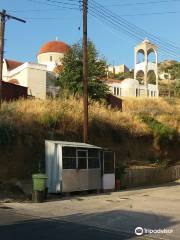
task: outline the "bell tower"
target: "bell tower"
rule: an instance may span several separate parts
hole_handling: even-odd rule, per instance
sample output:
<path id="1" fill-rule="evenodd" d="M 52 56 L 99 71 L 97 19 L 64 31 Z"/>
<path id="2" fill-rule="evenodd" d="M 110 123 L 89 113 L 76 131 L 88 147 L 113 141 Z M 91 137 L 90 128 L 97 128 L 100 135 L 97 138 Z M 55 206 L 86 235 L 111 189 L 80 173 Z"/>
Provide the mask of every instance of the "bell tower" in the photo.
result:
<path id="1" fill-rule="evenodd" d="M 148 88 L 148 73 L 151 71 L 153 71 L 155 75 L 155 79 L 157 88 L 158 88 L 158 58 L 157 47 L 153 44 L 147 39 L 144 40 L 144 41 L 134 48 L 135 63 L 134 70 L 134 79 L 137 79 L 137 75 L 140 71 L 143 75 L 143 83 L 146 87 L 147 90 Z M 149 60 L 149 55 L 152 53 L 156 54 L 155 55 L 155 60 L 154 62 Z M 142 54 L 143 58 L 141 61 L 138 61 L 138 54 Z"/>

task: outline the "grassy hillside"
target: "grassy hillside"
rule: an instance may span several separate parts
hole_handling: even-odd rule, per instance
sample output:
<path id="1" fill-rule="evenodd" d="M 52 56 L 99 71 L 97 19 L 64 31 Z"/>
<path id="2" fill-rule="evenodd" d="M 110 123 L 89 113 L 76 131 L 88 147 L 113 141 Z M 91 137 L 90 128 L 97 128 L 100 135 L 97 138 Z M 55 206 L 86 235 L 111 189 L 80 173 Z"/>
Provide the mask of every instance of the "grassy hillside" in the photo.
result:
<path id="1" fill-rule="evenodd" d="M 29 132 L 31 133 L 35 132 L 36 133 L 42 130 L 48 130 L 55 131 L 60 134 L 65 136 L 67 132 L 80 135 L 83 119 L 83 108 L 82 101 L 73 99 L 63 100 L 59 100 L 48 100 L 44 101 L 38 100 L 24 100 L 8 103 L 3 103 L 2 109 L 0 113 L 0 126 L 1 130 L 4 125 L 8 125 L 8 128 L 16 130 L 19 133 Z M 141 116 L 144 115 L 150 116 L 163 124 L 175 129 L 180 133 L 180 99 L 170 101 L 161 99 L 157 100 L 141 99 L 129 99 L 123 101 L 123 110 L 122 112 L 110 109 L 105 105 L 97 103 L 90 103 L 89 113 L 90 131 L 92 135 L 97 132 L 92 132 L 94 127 L 98 127 L 100 131 L 104 132 L 105 136 L 108 130 L 116 130 L 117 135 L 119 131 L 123 130 L 135 135 L 146 135 L 152 133 L 151 129 L 147 124 L 143 122 Z M 109 129 L 105 128 L 108 124 Z"/>
<path id="2" fill-rule="evenodd" d="M 168 101 L 161 99 L 153 101 L 149 99 L 131 99 L 124 100 L 122 112 L 110 109 L 105 105 L 97 103 L 91 103 L 89 110 L 89 125 L 90 143 L 104 147 L 108 147 L 116 151 L 118 161 L 135 162 L 153 162 L 167 159 L 173 161 L 179 161 L 178 156 L 180 156 L 179 144 L 180 124 L 180 100 L 174 100 Z M 1 169 L 0 176 L 6 177 L 8 175 L 15 177 L 18 171 L 19 178 L 25 175 L 29 175 L 38 168 L 39 162 L 44 162 L 44 139 L 52 139 L 74 141 L 82 141 L 83 106 L 81 100 L 76 100 L 71 98 L 66 100 L 48 100 L 44 101 L 38 100 L 21 100 L 16 102 L 4 103 L 0 113 L 0 164 L 6 164 L 7 168 Z"/>

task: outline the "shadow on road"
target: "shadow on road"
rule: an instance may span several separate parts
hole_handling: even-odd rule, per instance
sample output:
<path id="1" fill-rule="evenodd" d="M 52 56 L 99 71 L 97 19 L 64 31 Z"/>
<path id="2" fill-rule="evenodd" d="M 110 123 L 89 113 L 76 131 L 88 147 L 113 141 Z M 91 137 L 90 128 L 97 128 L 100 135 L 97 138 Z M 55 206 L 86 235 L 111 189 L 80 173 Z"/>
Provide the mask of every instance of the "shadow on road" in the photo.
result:
<path id="1" fill-rule="evenodd" d="M 69 215 L 65 217 L 47 218 L 40 218 L 34 219 L 30 216 L 21 215 L 14 213 L 10 211 L 11 216 L 9 221 L 4 222 L 1 218 L 0 231 L 0 239 L 5 240 L 42 240 L 68 240 L 72 239 L 85 240 L 93 240 L 100 239 L 106 240 L 135 239 L 134 231 L 136 227 L 140 227 L 150 229 L 173 229 L 173 226 L 179 223 L 179 221 L 175 221 L 170 217 L 152 214 L 150 213 L 148 214 L 140 212 L 119 210 L 115 211 L 109 211 L 100 213 L 86 214 L 81 213 Z M 6 215 L 3 211 L 3 216 L 0 211 L 0 216 L 6 219 Z M 0 210 L 5 211 L 9 214 L 8 210 Z"/>

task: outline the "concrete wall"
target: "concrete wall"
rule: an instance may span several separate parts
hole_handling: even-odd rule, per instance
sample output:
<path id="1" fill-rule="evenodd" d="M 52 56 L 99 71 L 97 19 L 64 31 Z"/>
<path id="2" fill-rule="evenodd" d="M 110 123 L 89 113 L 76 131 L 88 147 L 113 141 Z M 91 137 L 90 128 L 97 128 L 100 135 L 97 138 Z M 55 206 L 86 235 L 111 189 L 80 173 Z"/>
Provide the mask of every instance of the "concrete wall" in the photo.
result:
<path id="1" fill-rule="evenodd" d="M 26 63 L 21 66 L 11 71 L 10 72 L 7 81 L 8 81 L 11 79 L 17 79 L 20 85 L 26 87 L 28 87 L 28 95 L 31 95 L 35 97 L 36 98 L 42 99 L 46 99 L 46 66 L 42 65 L 27 63 Z"/>
<path id="2" fill-rule="evenodd" d="M 22 69 L 22 71 L 16 72 L 15 73 L 10 75 L 9 77 L 8 75 L 8 81 L 12 79 L 17 79 L 20 85 L 26 87 L 28 87 L 28 70 L 29 69 L 26 68 Z"/>
<path id="3" fill-rule="evenodd" d="M 177 180 L 178 179 L 180 179 L 180 165 L 176 165 L 178 166 L 174 166 L 166 168 L 156 168 L 136 169 L 130 169 L 126 170 L 126 174 L 122 177 L 122 186 L 125 187 L 132 187 L 145 186 L 149 185 L 165 183 Z"/>
<path id="4" fill-rule="evenodd" d="M 44 99 L 46 99 L 46 71 L 40 70 L 38 69 L 28 68 L 28 89 L 32 94 L 34 96 L 37 98 Z"/>

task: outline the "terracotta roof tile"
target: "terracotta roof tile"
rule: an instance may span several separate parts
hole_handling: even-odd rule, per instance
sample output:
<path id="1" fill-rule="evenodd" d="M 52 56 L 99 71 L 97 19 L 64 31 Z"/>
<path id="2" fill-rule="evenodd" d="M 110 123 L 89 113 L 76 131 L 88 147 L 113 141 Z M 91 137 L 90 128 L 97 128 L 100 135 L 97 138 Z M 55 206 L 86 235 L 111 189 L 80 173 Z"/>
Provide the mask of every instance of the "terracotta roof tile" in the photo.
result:
<path id="1" fill-rule="evenodd" d="M 9 71 L 14 69 L 22 65 L 23 64 L 25 63 L 17 61 L 5 59 L 7 66 L 7 68 Z"/>
<path id="2" fill-rule="evenodd" d="M 69 47 L 66 43 L 58 41 L 53 41 L 49 42 L 43 45 L 40 50 L 39 53 L 40 54 L 50 52 L 64 53 L 64 54 L 68 52 L 69 48 Z"/>

